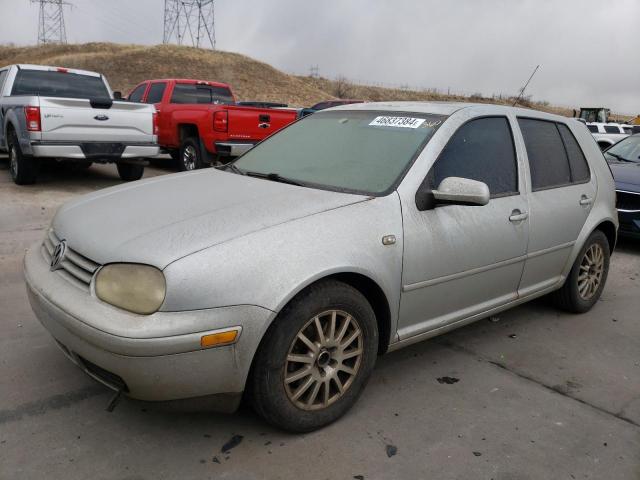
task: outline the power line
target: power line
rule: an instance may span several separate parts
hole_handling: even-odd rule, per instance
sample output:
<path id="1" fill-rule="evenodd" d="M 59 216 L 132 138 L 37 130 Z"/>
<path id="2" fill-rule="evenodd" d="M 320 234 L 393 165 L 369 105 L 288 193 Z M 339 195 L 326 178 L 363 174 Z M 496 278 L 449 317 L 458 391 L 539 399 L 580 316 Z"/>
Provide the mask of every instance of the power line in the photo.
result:
<path id="1" fill-rule="evenodd" d="M 216 42 L 215 35 L 214 8 L 214 0 L 165 0 L 164 13 L 164 33 L 163 44 L 176 43 L 179 45 L 190 44 L 195 47 L 209 44 L 213 50 Z"/>
<path id="2" fill-rule="evenodd" d="M 63 0 L 31 0 L 31 3 L 39 3 L 38 33 L 38 45 L 42 45 L 54 43 L 61 44 L 67 44 L 66 29 L 64 15 L 64 7 L 73 5 Z"/>

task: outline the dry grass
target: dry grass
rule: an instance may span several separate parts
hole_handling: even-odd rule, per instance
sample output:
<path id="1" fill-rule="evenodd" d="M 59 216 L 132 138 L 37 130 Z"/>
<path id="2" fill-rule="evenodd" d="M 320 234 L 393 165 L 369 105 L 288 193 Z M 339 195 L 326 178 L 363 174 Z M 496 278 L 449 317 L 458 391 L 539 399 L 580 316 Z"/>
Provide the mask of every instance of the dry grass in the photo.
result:
<path id="1" fill-rule="evenodd" d="M 24 47 L 0 46 L 0 66 L 15 63 L 29 63 L 53 65 L 97 71 L 105 74 L 114 90 L 120 90 L 126 93 L 140 81 L 157 78 L 193 78 L 213 80 L 229 83 L 240 100 L 255 100 L 285 102 L 293 106 L 309 106 L 319 101 L 336 98 L 357 98 L 371 101 L 410 100 L 435 101 L 472 101 L 477 102 L 511 104 L 513 100 L 501 98 L 486 98 L 476 95 L 469 97 L 442 94 L 431 91 L 416 91 L 356 85 L 341 77 L 335 80 L 289 75 L 274 68 L 269 65 L 239 54 L 168 45 L 146 46 L 103 43 L 89 43 L 77 45 L 52 45 L 40 47 Z M 524 101 L 525 106 L 564 115 L 572 115 L 570 110 L 550 106 L 545 103 L 528 103 Z"/>

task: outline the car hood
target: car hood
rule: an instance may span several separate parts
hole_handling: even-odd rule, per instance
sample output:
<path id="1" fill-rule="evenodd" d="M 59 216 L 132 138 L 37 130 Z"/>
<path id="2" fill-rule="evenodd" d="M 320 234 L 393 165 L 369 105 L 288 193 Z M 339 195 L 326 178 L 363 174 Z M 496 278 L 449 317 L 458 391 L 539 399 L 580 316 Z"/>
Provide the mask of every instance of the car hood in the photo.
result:
<path id="1" fill-rule="evenodd" d="M 161 268 L 178 259 L 198 251 L 266 228 L 325 211 L 366 200 L 370 197 L 302 187 L 215 170 L 209 169 L 195 172 L 162 176 L 102 190 L 79 198 L 63 206 L 55 216 L 52 226 L 58 238 L 66 240 L 69 247 L 98 263 L 130 262 L 151 264 Z"/>
<path id="2" fill-rule="evenodd" d="M 633 163 L 625 162 L 623 163 L 610 163 L 611 170 L 613 174 L 617 189 L 634 192 L 640 192 L 640 163 Z"/>

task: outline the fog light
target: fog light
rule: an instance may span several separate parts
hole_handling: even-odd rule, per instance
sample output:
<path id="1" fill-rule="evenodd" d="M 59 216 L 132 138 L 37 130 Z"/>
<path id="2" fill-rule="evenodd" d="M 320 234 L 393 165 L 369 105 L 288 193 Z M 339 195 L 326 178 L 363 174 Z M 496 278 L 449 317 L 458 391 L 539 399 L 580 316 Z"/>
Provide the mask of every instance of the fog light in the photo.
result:
<path id="1" fill-rule="evenodd" d="M 220 331 L 215 333 L 205 335 L 201 337 L 201 348 L 210 348 L 220 346 L 229 345 L 235 343 L 239 335 L 240 331 L 240 327 L 236 327 L 231 330 Z"/>

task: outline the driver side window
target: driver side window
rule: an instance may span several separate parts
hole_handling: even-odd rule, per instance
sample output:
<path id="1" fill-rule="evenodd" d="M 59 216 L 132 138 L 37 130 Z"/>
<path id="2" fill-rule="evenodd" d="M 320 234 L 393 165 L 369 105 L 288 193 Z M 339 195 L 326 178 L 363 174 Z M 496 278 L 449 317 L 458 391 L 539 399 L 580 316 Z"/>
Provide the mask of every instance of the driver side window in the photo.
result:
<path id="1" fill-rule="evenodd" d="M 432 189 L 436 189 L 443 179 L 449 177 L 460 177 L 484 182 L 489 187 L 491 198 L 514 195 L 518 194 L 518 180 L 517 161 L 512 133 L 507 117 L 486 117 L 469 121 L 456 131 L 436 161 L 429 174 Z"/>

